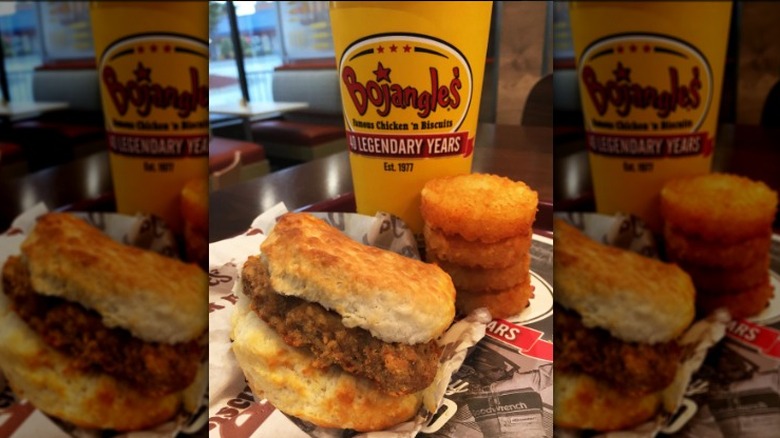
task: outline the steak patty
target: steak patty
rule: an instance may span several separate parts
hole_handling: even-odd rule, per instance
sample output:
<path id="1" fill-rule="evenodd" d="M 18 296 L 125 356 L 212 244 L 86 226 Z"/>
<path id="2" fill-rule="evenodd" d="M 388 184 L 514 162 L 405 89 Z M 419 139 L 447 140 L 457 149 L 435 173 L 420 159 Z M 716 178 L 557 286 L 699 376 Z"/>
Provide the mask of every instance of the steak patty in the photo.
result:
<path id="1" fill-rule="evenodd" d="M 4 293 L 11 299 L 14 311 L 50 346 L 71 358 L 78 369 L 105 373 L 131 385 L 143 393 L 152 396 L 159 396 L 185 389 L 194 379 L 204 351 L 197 341 L 171 345 L 159 343 L 145 342 L 132 336 L 129 331 L 119 328 L 108 328 L 103 325 L 99 314 L 76 303 L 57 297 L 41 295 L 33 290 L 28 269 L 19 257 L 10 257 L 3 268 L 2 276 Z"/>
<path id="2" fill-rule="evenodd" d="M 607 330 L 586 327 L 577 313 L 556 304 L 554 308 L 554 366 L 556 370 L 575 373 L 580 372 L 594 377 L 625 393 L 635 395 L 644 395 L 663 389 L 671 384 L 675 376 L 681 353 L 680 347 L 674 342 L 662 343 L 653 345 L 627 342 L 615 338 Z"/>
<path id="3" fill-rule="evenodd" d="M 321 368 L 337 365 L 347 372 L 367 378 L 375 382 L 381 390 L 393 395 L 411 394 L 429 386 L 436 375 L 441 350 L 435 341 L 413 345 L 383 342 L 362 328 L 347 328 L 342 323 L 340 315 L 317 304 L 295 297 L 281 295 L 272 290 L 267 269 L 258 256 L 249 258 L 244 266 L 242 276 L 244 293 L 251 298 L 253 310 L 291 346 L 305 348 L 316 357 L 314 365 Z"/>

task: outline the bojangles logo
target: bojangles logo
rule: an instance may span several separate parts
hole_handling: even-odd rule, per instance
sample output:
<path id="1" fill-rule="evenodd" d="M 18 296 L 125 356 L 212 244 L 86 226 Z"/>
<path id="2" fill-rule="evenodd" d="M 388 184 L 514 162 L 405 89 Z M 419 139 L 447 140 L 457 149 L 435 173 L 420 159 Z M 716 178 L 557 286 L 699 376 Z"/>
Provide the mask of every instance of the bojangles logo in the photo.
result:
<path id="1" fill-rule="evenodd" d="M 151 76 L 152 70 L 139 61 L 137 67 L 133 72 L 133 77 L 128 78 L 124 81 L 120 80 L 117 73 L 113 67 L 109 65 L 103 69 L 101 79 L 119 115 L 125 116 L 130 106 L 134 107 L 137 114 L 142 117 L 148 116 L 154 108 L 165 109 L 173 107 L 180 118 L 185 119 L 193 112 L 200 108 L 208 108 L 208 85 L 201 83 L 198 70 L 192 67 L 188 67 L 189 83 L 189 90 L 181 90 L 175 86 L 153 82 Z"/>
<path id="2" fill-rule="evenodd" d="M 587 121 L 589 129 L 596 131 L 652 131 L 657 133 L 696 132 L 706 118 L 713 96 L 713 74 L 708 60 L 697 48 L 682 40 L 660 34 L 617 34 L 598 40 L 587 46 L 578 59 L 582 101 L 587 113 L 592 115 Z"/>
<path id="3" fill-rule="evenodd" d="M 428 68 L 430 81 L 429 88 L 422 90 L 413 85 L 402 86 L 393 82 L 390 76 L 392 70 L 383 66 L 382 62 L 378 62 L 376 70 L 372 72 L 375 78 L 361 83 L 354 69 L 350 66 L 346 66 L 342 71 L 341 78 L 348 92 L 349 96 L 359 115 L 364 116 L 368 110 L 369 103 L 375 108 L 378 115 L 384 117 L 389 115 L 392 108 L 414 108 L 420 118 L 424 119 L 439 108 L 445 109 L 449 108 L 454 109 L 458 108 L 461 102 L 460 91 L 463 85 L 460 79 L 460 67 L 452 67 L 450 84 L 441 84 L 438 69 L 433 67 Z"/>
<path id="4" fill-rule="evenodd" d="M 390 134 L 413 133 L 419 135 L 451 133 L 458 132 L 473 102 L 474 83 L 471 67 L 461 52 L 447 42 L 420 34 L 377 34 L 355 41 L 346 48 L 339 61 L 339 77 L 348 130 L 354 132 L 382 130 Z"/>
<path id="5" fill-rule="evenodd" d="M 110 44 L 100 56 L 98 68 L 103 105 L 106 112 L 107 128 L 113 132 L 125 131 L 137 134 L 149 131 L 175 130 L 184 135 L 204 131 L 207 125 L 209 92 L 207 79 L 208 65 L 208 46 L 205 42 L 187 35 L 177 34 L 156 33 L 132 35 Z"/>
<path id="6" fill-rule="evenodd" d="M 672 66 L 668 67 L 668 86 L 664 90 L 652 85 L 645 86 L 632 82 L 630 77 L 631 69 L 624 66 L 622 62 L 618 62 L 616 68 L 612 72 L 614 78 L 603 82 L 598 78 L 597 72 L 587 64 L 582 71 L 582 81 L 593 104 L 598 114 L 602 116 L 606 113 L 610 105 L 614 106 L 617 114 L 621 116 L 628 116 L 633 108 L 645 109 L 653 108 L 659 117 L 664 119 L 679 108 L 687 110 L 699 108 L 701 101 L 700 93 L 702 86 L 699 67 L 691 67 L 690 72 L 690 79 L 687 84 L 681 84 L 680 75 L 677 68 Z"/>

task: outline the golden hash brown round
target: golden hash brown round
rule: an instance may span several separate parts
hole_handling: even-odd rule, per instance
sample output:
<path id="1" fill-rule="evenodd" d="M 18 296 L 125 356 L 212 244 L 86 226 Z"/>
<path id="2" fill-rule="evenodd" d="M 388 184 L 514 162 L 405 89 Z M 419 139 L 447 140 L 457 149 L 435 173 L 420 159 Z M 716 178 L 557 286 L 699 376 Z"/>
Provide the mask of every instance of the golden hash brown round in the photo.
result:
<path id="1" fill-rule="evenodd" d="M 456 264 L 441 260 L 434 256 L 427 254 L 426 256 L 429 262 L 436 264 L 450 275 L 457 291 L 466 290 L 470 292 L 493 292 L 510 288 L 524 282 L 529 282 L 530 256 L 526 255 L 521 259 L 508 267 L 504 268 L 489 269 L 464 267 Z"/>
<path id="2" fill-rule="evenodd" d="M 188 181 L 183 187 L 181 193 L 181 204 L 180 206 L 184 220 L 191 224 L 192 227 L 201 230 L 208 230 L 208 182 L 206 178 L 198 178 Z"/>
<path id="3" fill-rule="evenodd" d="M 639 397 L 630 397 L 619 392 L 587 375 L 564 373 L 560 372 L 555 375 L 553 416 L 555 426 L 567 428 L 590 429 L 600 431 L 609 431 L 626 429 L 641 424 L 654 416 L 660 407 L 661 403 L 661 393 L 657 392 Z"/>
<path id="4" fill-rule="evenodd" d="M 459 312 L 463 314 L 468 314 L 474 310 L 481 307 L 486 307 L 490 312 L 493 319 L 504 319 L 518 314 L 526 308 L 533 293 L 533 288 L 529 280 L 507 289 L 488 293 L 480 292 L 471 292 L 464 290 L 458 290 L 456 301 L 456 306 Z"/>
<path id="5" fill-rule="evenodd" d="M 762 182 L 731 174 L 714 173 L 705 175 L 676 179 L 665 184 L 661 191 L 661 213 L 665 222 L 686 234 L 700 237 L 706 240 L 734 241 L 764 235 L 770 229 L 776 213 L 778 195 Z"/>
<path id="6" fill-rule="evenodd" d="M 768 255 L 771 244 L 771 229 L 767 230 L 764 235 L 739 241 L 734 243 L 725 243 L 713 240 L 703 240 L 694 236 L 689 236 L 666 224 L 664 228 L 665 244 L 666 253 L 669 259 L 697 265 L 726 268 L 736 268 L 745 267 L 758 262 Z"/>
<path id="7" fill-rule="evenodd" d="M 198 263 L 202 268 L 207 268 L 208 262 L 208 182 L 204 177 L 187 182 L 183 188 L 181 194 L 181 201 L 180 205 L 184 224 L 184 237 L 187 260 L 191 262 Z"/>
<path id="8" fill-rule="evenodd" d="M 523 257 L 528 255 L 532 242 L 532 233 L 521 234 L 491 243 L 486 243 L 479 241 L 469 241 L 458 235 L 448 235 L 425 224 L 423 230 L 426 247 L 426 254 L 431 254 L 438 259 L 463 266 L 484 268 L 491 269 L 508 267 L 516 263 Z"/>
<path id="9" fill-rule="evenodd" d="M 458 234 L 468 241 L 480 240 L 490 244 L 513 236 L 530 234 L 537 210 L 538 194 L 523 182 L 515 182 L 505 177 L 487 174 L 470 174 L 435 179 L 427 182 L 421 191 L 421 211 L 424 221 L 447 234 Z"/>
<path id="10" fill-rule="evenodd" d="M 711 293 L 729 293 L 756 287 L 765 282 L 768 277 L 769 267 L 769 254 L 766 253 L 763 260 L 743 268 L 711 268 L 698 266 L 685 263 L 679 263 L 680 267 L 689 274 L 697 290 L 705 290 Z"/>
<path id="11" fill-rule="evenodd" d="M 768 278 L 765 282 L 756 287 L 729 294 L 713 294 L 703 290 L 698 291 L 697 298 L 697 306 L 700 314 L 707 315 L 711 313 L 715 310 L 722 307 L 727 308 L 734 319 L 746 318 L 761 313 L 767 306 L 769 302 L 774 295 L 774 289 Z"/>

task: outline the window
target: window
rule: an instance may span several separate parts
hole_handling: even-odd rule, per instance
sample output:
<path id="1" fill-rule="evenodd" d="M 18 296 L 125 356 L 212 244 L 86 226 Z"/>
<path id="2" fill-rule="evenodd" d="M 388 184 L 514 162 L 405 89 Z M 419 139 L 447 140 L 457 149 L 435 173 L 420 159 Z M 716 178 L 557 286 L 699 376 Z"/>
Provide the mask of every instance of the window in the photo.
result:
<path id="1" fill-rule="evenodd" d="M 334 58 L 328 8 L 328 2 L 316 1 L 233 1 L 236 12 L 241 53 L 243 54 L 250 101 L 273 101 L 271 81 L 274 68 L 287 62 L 311 59 Z M 210 1 L 209 33 L 210 43 L 210 105 L 216 105 L 238 102 L 241 98 L 239 72 L 236 62 L 236 49 L 232 40 L 227 1 Z"/>
<path id="2" fill-rule="evenodd" d="M 44 63 L 71 60 L 93 60 L 95 55 L 93 45 L 88 2 L 71 1 L 67 2 L 51 2 L 17 1 L 15 2 L 0 2 L 0 40 L 2 44 L 5 68 L 8 80 L 11 101 L 21 102 L 34 100 L 32 88 L 32 77 L 34 69 Z"/>
<path id="3" fill-rule="evenodd" d="M 260 1 L 234 1 L 235 6 L 242 53 L 244 57 L 244 65 L 251 101 L 272 101 L 271 80 L 273 69 L 282 63 L 280 35 L 278 31 L 276 2 Z M 209 67 L 210 105 L 238 102 L 241 98 L 238 69 L 236 63 L 236 49 L 232 44 L 230 22 L 227 11 L 227 1 L 211 1 L 209 15 L 210 60 Z"/>
<path id="4" fill-rule="evenodd" d="M 41 64 L 43 59 L 40 41 L 38 17 L 35 2 L 31 1 L 0 2 L 0 41 L 2 45 L 5 68 L 8 82 L 11 101 L 32 101 L 32 70 Z"/>

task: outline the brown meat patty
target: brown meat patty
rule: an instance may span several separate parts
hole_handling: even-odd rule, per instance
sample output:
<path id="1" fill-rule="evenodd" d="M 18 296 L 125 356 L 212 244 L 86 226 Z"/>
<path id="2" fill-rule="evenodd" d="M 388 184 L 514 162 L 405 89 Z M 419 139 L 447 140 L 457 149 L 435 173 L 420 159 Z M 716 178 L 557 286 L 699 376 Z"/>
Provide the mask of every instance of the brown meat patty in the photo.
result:
<path id="1" fill-rule="evenodd" d="M 172 345 L 146 342 L 134 337 L 126 330 L 119 328 L 108 328 L 103 325 L 99 314 L 80 305 L 61 298 L 41 295 L 33 291 L 28 270 L 20 257 L 10 257 L 4 266 L 2 274 L 4 292 L 11 300 L 13 309 L 48 345 L 72 358 L 80 369 L 105 373 L 131 385 L 141 392 L 153 396 L 165 395 L 184 389 L 193 381 L 204 351 L 197 341 Z"/>
<path id="2" fill-rule="evenodd" d="M 619 391 L 638 396 L 647 394 L 663 389 L 671 384 L 675 376 L 681 352 L 680 347 L 674 342 L 664 343 L 652 345 L 626 342 L 613 337 L 607 330 L 584 327 L 579 314 L 556 304 L 554 308 L 554 365 L 556 369 L 564 372 L 585 373 L 607 383 Z"/>
<path id="3" fill-rule="evenodd" d="M 307 349 L 316 357 L 315 365 L 324 368 L 335 364 L 347 372 L 367 378 L 375 382 L 381 390 L 393 395 L 411 394 L 429 386 L 436 375 L 441 349 L 435 341 L 413 345 L 383 342 L 362 328 L 348 328 L 343 325 L 339 315 L 317 304 L 295 297 L 280 295 L 271 289 L 268 271 L 259 257 L 250 257 L 244 267 L 242 276 L 244 293 L 252 299 L 251 308 L 290 345 Z"/>

